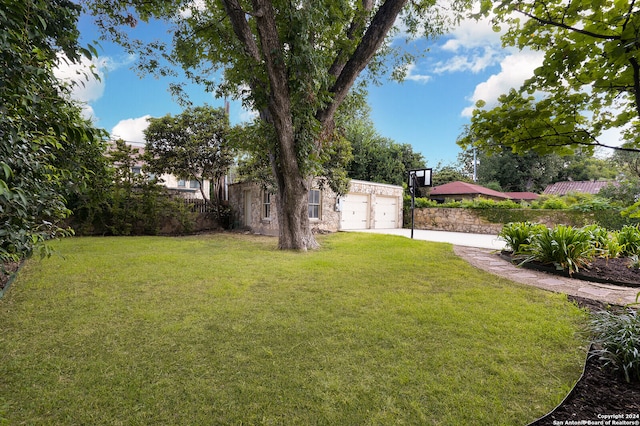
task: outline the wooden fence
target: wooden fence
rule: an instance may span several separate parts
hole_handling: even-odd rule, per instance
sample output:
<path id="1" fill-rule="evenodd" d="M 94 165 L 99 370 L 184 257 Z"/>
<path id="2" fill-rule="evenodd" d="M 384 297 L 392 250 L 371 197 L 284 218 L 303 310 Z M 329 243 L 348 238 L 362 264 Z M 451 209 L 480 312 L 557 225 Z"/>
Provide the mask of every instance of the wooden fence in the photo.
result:
<path id="1" fill-rule="evenodd" d="M 209 203 L 204 200 L 200 199 L 183 199 L 183 201 L 190 211 L 198 213 L 208 213 L 213 212 L 213 206 Z"/>

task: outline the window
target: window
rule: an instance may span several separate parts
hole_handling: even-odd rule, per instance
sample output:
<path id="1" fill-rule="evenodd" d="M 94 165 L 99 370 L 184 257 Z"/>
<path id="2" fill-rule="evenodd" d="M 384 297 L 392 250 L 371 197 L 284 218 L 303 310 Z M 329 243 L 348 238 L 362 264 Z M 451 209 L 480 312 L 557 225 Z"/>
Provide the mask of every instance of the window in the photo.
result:
<path id="1" fill-rule="evenodd" d="M 200 182 L 196 180 L 191 180 L 190 183 L 190 188 L 195 189 L 199 189 L 200 187 Z"/>
<path id="2" fill-rule="evenodd" d="M 133 166 L 131 170 L 134 175 L 140 175 L 141 173 L 141 167 L 137 166 Z"/>
<path id="3" fill-rule="evenodd" d="M 181 179 L 177 182 L 178 187 L 186 187 L 186 183 L 185 180 Z"/>
<path id="4" fill-rule="evenodd" d="M 309 218 L 314 219 L 320 219 L 320 190 L 313 189 L 309 191 L 309 195 L 308 208 Z"/>
<path id="5" fill-rule="evenodd" d="M 262 218 L 267 219 L 271 217 L 270 210 L 271 199 L 271 195 L 268 191 L 264 191 L 263 195 L 263 199 Z"/>

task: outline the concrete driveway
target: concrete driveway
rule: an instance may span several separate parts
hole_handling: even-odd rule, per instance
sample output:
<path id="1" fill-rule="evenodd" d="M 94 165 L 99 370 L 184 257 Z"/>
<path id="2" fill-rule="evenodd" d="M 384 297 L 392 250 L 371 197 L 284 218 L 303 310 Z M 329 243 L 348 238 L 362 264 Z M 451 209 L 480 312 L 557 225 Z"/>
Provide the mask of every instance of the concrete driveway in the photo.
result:
<path id="1" fill-rule="evenodd" d="M 414 230 L 414 239 L 438 242 L 450 243 L 454 245 L 498 250 L 502 250 L 506 244 L 503 240 L 499 239 L 497 235 L 475 234 L 443 231 L 421 230 Z M 356 230 L 346 230 L 346 232 L 359 232 L 376 233 L 403 236 L 409 238 L 411 235 L 411 229 L 378 229 Z"/>

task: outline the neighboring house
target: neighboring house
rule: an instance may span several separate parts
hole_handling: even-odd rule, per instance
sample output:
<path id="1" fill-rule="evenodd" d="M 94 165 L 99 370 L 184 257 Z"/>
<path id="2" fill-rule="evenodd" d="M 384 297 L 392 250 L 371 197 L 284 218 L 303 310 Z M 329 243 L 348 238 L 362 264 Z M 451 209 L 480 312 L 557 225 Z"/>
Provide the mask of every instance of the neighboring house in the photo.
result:
<path id="1" fill-rule="evenodd" d="M 510 199 L 515 202 L 530 202 L 535 200 L 540 197 L 539 194 L 538 194 L 531 192 L 506 192 L 503 194 L 506 194 L 509 198 Z"/>
<path id="2" fill-rule="evenodd" d="M 161 184 L 171 191 L 177 193 L 181 196 L 188 199 L 193 199 L 204 200 L 202 192 L 206 195 L 206 199 L 209 199 L 211 187 L 210 181 L 205 179 L 203 182 L 203 191 L 200 191 L 200 183 L 196 180 L 189 180 L 181 179 L 173 175 L 167 174 L 163 174 L 158 177 L 160 184 Z M 137 156 L 135 164 L 132 168 L 132 172 L 135 174 L 142 174 L 143 172 L 144 162 L 140 159 L 144 154 L 145 150 L 144 146 L 134 145 L 130 143 L 126 143 L 130 146 L 137 152 Z M 149 175 L 149 180 L 155 176 L 153 175 Z"/>
<path id="3" fill-rule="evenodd" d="M 311 227 L 314 232 L 335 232 L 339 230 L 402 228 L 403 188 L 399 186 L 355 180 L 351 180 L 349 193 L 339 198 L 329 187 L 321 189 L 316 185 L 310 190 L 308 211 Z M 253 232 L 268 235 L 278 235 L 278 226 L 276 202 L 277 195 L 263 189 L 258 184 L 245 182 L 229 185 L 229 205 L 232 206 L 234 226 L 250 228 Z"/>
<path id="4" fill-rule="evenodd" d="M 441 203 L 453 201 L 468 201 L 480 197 L 497 201 L 502 201 L 510 199 L 508 195 L 502 192 L 497 191 L 478 185 L 460 181 L 456 181 L 438 186 L 432 188 L 429 195 L 430 199 L 437 201 Z"/>
<path id="5" fill-rule="evenodd" d="M 617 184 L 616 182 L 608 181 L 565 181 L 563 182 L 558 182 L 548 185 L 543 192 L 543 194 L 550 195 L 566 195 L 570 193 L 580 193 L 597 194 L 603 188 L 609 184 Z"/>

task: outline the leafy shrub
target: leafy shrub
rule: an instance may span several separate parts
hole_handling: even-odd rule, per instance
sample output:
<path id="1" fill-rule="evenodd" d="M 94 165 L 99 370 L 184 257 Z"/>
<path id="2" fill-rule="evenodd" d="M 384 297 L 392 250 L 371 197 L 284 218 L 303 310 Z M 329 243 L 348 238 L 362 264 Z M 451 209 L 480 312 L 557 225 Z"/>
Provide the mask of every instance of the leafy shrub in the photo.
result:
<path id="1" fill-rule="evenodd" d="M 542 209 L 560 210 L 569 208 L 568 207 L 568 205 L 563 199 L 559 198 L 549 198 L 542 203 L 541 206 Z"/>
<path id="2" fill-rule="evenodd" d="M 599 225 L 595 224 L 583 227 L 582 230 L 590 234 L 592 242 L 596 249 L 600 251 L 599 255 L 606 258 L 615 258 L 620 256 L 623 249 L 622 245 L 618 241 L 617 232 L 611 232 Z"/>
<path id="3" fill-rule="evenodd" d="M 628 307 L 623 313 L 614 313 L 610 311 L 602 311 L 595 313 L 592 322 L 592 327 L 595 333 L 594 342 L 600 347 L 594 351 L 594 355 L 599 356 L 600 360 L 604 361 L 605 365 L 623 376 L 627 382 L 640 381 L 640 318 L 637 310 Z"/>
<path id="4" fill-rule="evenodd" d="M 536 260 L 545 263 L 552 263 L 559 269 L 567 269 L 570 274 L 589 264 L 596 254 L 600 252 L 594 245 L 589 232 L 579 228 L 574 228 L 570 226 L 559 225 L 551 229 L 545 228 L 531 237 L 531 243 L 524 248 L 528 255 L 524 262 Z"/>
<path id="5" fill-rule="evenodd" d="M 621 254 L 625 256 L 631 256 L 640 254 L 640 229 L 637 225 L 635 226 L 626 225 L 617 233 L 617 237 L 618 241 L 623 248 Z"/>
<path id="6" fill-rule="evenodd" d="M 534 235 L 546 228 L 544 225 L 527 222 L 512 222 L 505 225 L 499 234 L 499 237 L 503 239 L 506 243 L 508 248 L 515 254 L 521 253 L 521 249 L 531 244 L 533 235 Z"/>
<path id="7" fill-rule="evenodd" d="M 586 212 L 610 210 L 615 208 L 609 201 L 603 198 L 598 197 L 594 197 L 594 198 L 580 202 L 570 206 L 571 210 Z"/>
<path id="8" fill-rule="evenodd" d="M 521 205 L 511 200 L 497 201 L 480 197 L 478 197 L 471 201 L 462 202 L 462 207 L 477 209 L 514 209 L 521 208 Z"/>

